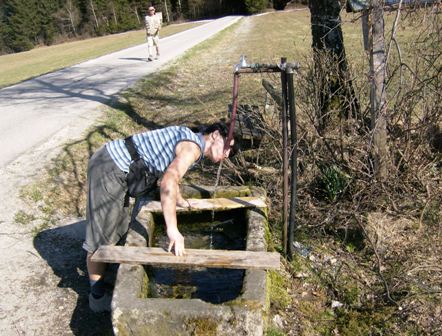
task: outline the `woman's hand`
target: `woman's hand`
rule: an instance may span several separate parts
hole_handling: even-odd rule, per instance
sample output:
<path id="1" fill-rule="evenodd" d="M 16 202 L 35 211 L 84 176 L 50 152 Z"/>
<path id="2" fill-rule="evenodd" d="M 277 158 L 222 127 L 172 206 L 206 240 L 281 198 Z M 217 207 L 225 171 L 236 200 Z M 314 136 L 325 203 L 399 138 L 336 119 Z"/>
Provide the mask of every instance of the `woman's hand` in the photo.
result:
<path id="1" fill-rule="evenodd" d="M 174 248 L 174 252 L 176 256 L 183 256 L 185 253 L 184 242 L 184 238 L 181 234 L 177 228 L 168 228 L 167 230 L 167 234 L 169 239 L 169 243 L 168 252 L 171 252 L 172 248 Z"/>
<path id="2" fill-rule="evenodd" d="M 191 208 L 191 204 L 190 201 L 185 199 L 181 197 L 182 198 L 177 199 L 176 204 L 178 206 L 184 208 L 186 208 L 190 209 Z"/>

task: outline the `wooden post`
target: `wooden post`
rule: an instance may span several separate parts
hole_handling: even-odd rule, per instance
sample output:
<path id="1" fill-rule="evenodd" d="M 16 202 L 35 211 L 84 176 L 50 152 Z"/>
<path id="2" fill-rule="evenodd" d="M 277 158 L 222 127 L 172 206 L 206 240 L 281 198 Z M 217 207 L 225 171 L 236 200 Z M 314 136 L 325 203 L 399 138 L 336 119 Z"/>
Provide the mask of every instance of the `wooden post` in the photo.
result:
<path id="1" fill-rule="evenodd" d="M 282 101 L 283 105 L 281 111 L 282 136 L 283 144 L 282 143 L 283 150 L 283 165 L 282 169 L 283 181 L 283 214 L 282 218 L 283 224 L 283 242 L 284 252 L 287 256 L 287 248 L 288 226 L 288 152 L 288 131 L 287 116 L 288 106 L 287 83 L 287 75 L 285 71 L 286 62 L 286 58 L 281 58 L 281 68 L 283 69 L 281 72 Z"/>
<path id="2" fill-rule="evenodd" d="M 364 50 L 368 52 L 370 48 L 369 47 L 369 11 L 367 10 L 363 10 L 363 13 L 361 19 L 362 28 L 363 38 Z"/>
<path id="3" fill-rule="evenodd" d="M 374 170 L 375 176 L 381 180 L 385 179 L 387 175 L 387 165 L 388 155 L 387 151 L 386 110 L 385 85 L 385 48 L 384 35 L 383 0 L 372 0 L 371 35 L 371 53 L 370 62 L 371 92 L 370 96 L 371 106 L 371 127 L 373 134 L 373 142 L 372 155 L 374 163 Z"/>
<path id="4" fill-rule="evenodd" d="M 287 78 L 287 88 L 289 108 L 290 130 L 290 145 L 291 150 L 290 161 L 291 165 L 290 194 L 290 209 L 288 225 L 287 240 L 287 257 L 290 262 L 293 258 L 293 247 L 294 233 L 296 225 L 296 214 L 297 192 L 297 128 L 294 88 L 294 69 L 290 66 L 286 68 Z"/>

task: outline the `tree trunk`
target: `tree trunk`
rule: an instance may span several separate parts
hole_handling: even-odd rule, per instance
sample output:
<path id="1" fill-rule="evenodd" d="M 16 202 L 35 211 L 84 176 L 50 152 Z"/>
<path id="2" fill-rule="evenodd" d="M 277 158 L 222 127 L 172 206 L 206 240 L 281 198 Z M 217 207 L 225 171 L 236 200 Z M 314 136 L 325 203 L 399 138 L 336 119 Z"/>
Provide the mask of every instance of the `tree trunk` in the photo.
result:
<path id="1" fill-rule="evenodd" d="M 137 7 L 134 7 L 133 10 L 135 15 L 137 19 L 138 24 L 140 25 L 141 23 L 138 13 L 138 11 Z"/>
<path id="2" fill-rule="evenodd" d="M 312 44 L 315 66 L 315 74 L 319 87 L 319 95 L 318 126 L 319 130 L 323 130 L 329 122 L 330 112 L 336 109 L 343 110 L 346 117 L 355 116 L 359 111 L 359 102 L 355 96 L 353 87 L 348 70 L 342 32 L 340 14 L 341 6 L 339 0 L 309 0 L 309 6 L 311 17 Z"/>
<path id="3" fill-rule="evenodd" d="M 169 0 L 163 0 L 164 2 L 164 7 L 163 5 L 164 9 L 166 18 L 166 22 L 170 22 L 169 12 L 168 10 L 167 1 Z"/>
<path id="4" fill-rule="evenodd" d="M 385 86 L 385 54 L 384 31 L 383 4 L 383 0 L 372 0 L 371 44 L 370 63 L 371 71 L 371 92 L 370 96 L 371 108 L 371 126 L 373 134 L 373 144 L 372 155 L 374 162 L 374 170 L 375 176 L 381 180 L 385 179 L 387 175 L 387 162 L 388 158 L 387 147 L 387 132 Z"/>
<path id="5" fill-rule="evenodd" d="M 114 22 L 117 27 L 118 25 L 117 16 L 115 11 L 115 7 L 113 2 L 111 2 L 112 12 L 113 12 Z"/>
<path id="6" fill-rule="evenodd" d="M 68 14 L 69 20 L 72 30 L 74 36 L 77 36 L 75 21 L 75 15 L 74 10 L 75 12 L 75 7 L 73 6 L 72 1 L 68 0 L 66 9 Z"/>
<path id="7" fill-rule="evenodd" d="M 178 5 L 177 10 L 178 18 L 179 20 L 182 16 L 182 7 L 181 0 L 178 0 L 177 3 Z"/>
<path id="8" fill-rule="evenodd" d="M 95 22 L 96 29 L 98 30 L 99 28 L 99 24 L 95 11 L 94 5 L 92 0 L 90 0 L 90 4 L 91 10 L 92 11 Z"/>

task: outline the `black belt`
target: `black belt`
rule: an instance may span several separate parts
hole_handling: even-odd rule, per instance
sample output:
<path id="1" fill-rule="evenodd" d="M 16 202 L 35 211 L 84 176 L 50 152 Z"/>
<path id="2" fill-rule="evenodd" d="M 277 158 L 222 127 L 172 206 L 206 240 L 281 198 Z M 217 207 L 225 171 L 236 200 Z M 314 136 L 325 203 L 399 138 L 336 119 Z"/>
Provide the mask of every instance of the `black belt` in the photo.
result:
<path id="1" fill-rule="evenodd" d="M 125 145 L 129 152 L 132 160 L 138 160 L 140 157 L 136 149 L 135 145 L 133 141 L 133 137 L 131 136 L 124 139 Z"/>

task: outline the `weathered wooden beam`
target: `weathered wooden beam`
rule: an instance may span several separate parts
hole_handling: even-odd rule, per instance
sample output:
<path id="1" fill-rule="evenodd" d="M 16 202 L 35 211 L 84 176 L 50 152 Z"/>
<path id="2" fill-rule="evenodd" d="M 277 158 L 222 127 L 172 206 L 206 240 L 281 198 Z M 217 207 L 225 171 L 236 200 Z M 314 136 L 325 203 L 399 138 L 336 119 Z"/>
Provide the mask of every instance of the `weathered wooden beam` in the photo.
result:
<path id="1" fill-rule="evenodd" d="M 282 98 L 280 93 L 278 93 L 271 83 L 268 80 L 264 79 L 262 80 L 262 84 L 265 89 L 270 95 L 274 101 L 275 101 L 279 108 L 280 108 L 284 105 L 283 104 Z"/>
<path id="2" fill-rule="evenodd" d="M 263 198 L 251 197 L 236 197 L 234 198 L 225 198 L 203 199 L 188 199 L 191 205 L 191 208 L 183 208 L 177 206 L 176 211 L 179 212 L 195 211 L 216 210 L 228 210 L 240 208 L 252 208 L 257 207 L 259 208 L 266 207 L 265 201 Z M 158 201 L 151 201 L 143 206 L 143 210 L 155 213 L 162 212 L 161 203 Z"/>
<path id="3" fill-rule="evenodd" d="M 242 269 L 279 269 L 280 265 L 280 255 L 276 252 L 263 252 L 235 250 L 216 250 L 194 249 L 186 249 L 186 254 L 183 256 L 176 256 L 172 253 L 168 252 L 161 248 L 157 248 L 126 246 L 101 246 L 93 255 L 91 260 L 94 262 L 117 263 L 174 266 L 202 267 L 217 268 Z"/>

